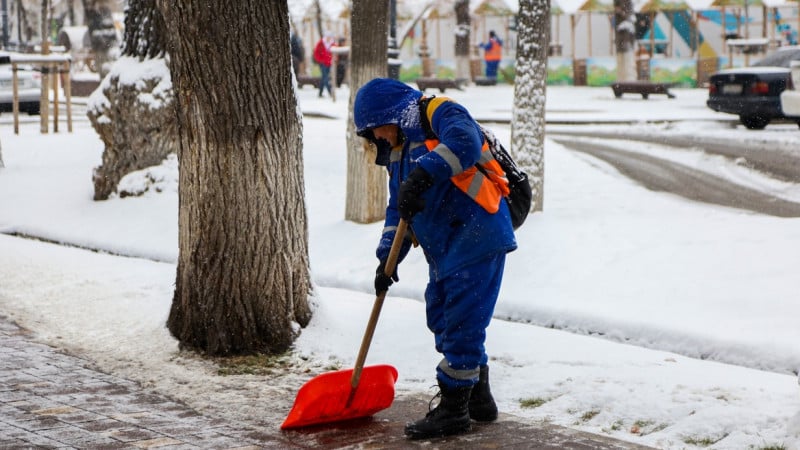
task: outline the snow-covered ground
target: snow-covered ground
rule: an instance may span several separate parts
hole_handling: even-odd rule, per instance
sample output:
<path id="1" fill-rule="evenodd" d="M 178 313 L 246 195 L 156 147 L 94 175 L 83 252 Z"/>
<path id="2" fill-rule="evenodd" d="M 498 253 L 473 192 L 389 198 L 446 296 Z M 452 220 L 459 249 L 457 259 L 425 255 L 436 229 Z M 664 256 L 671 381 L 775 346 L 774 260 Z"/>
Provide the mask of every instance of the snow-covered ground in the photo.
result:
<path id="1" fill-rule="evenodd" d="M 643 188 L 603 162 L 546 141 L 545 212 L 531 216 L 517 234 L 520 249 L 509 255 L 505 281 L 487 343 L 492 369 L 492 387 L 502 411 L 664 448 L 800 448 L 800 391 L 795 374 L 800 367 L 800 285 L 796 271 L 800 264 L 800 219 L 776 218 L 692 201 Z M 37 123 L 25 123 L 18 137 L 6 123 L 0 129 L 5 168 L 0 169 L 0 230 L 107 252 L 112 255 L 0 235 L 0 313 L 35 331 L 40 340 L 87 354 L 105 368 L 184 399 L 197 408 L 241 420 L 257 417 L 278 428 L 302 382 L 331 366 L 352 367 L 373 298 L 374 250 L 383 224 L 360 225 L 344 221 L 346 89 L 338 92 L 338 102 L 316 98 L 316 90 L 299 90 L 302 110 L 329 115 L 335 119 L 307 117 L 303 122 L 311 265 L 317 290 L 315 318 L 297 341 L 295 356 L 310 367 L 311 373 L 281 377 L 217 376 L 212 364 L 179 352 L 164 325 L 172 296 L 177 255 L 177 181 L 175 160 L 123 180 L 129 187 L 143 186 L 147 171 L 155 184 L 141 197 L 92 202 L 91 170 L 99 164 L 103 146 L 87 122 L 78 122 L 74 133 L 39 135 Z M 627 125 L 648 133 L 694 133 L 743 140 L 754 139 L 788 147 L 799 138 L 796 124 L 770 125 L 765 131 L 750 131 L 716 120 L 732 118 L 705 108 L 705 90 L 675 90 L 676 100 L 660 96 L 614 98 L 610 88 L 548 87 L 547 120 L 563 122 L 634 121 Z M 403 263 L 381 317 L 366 364 L 387 363 L 398 367 L 400 393 L 430 393 L 437 361 L 421 301 L 427 273 L 421 252 L 415 251 Z M 636 142 L 629 149 L 663 156 L 796 201 L 798 186 L 755 173 L 732 161 L 688 149 L 678 151 Z M 485 121 L 510 119 L 513 91 L 506 86 L 447 91 Z M 508 125 L 490 126 L 509 143 Z"/>

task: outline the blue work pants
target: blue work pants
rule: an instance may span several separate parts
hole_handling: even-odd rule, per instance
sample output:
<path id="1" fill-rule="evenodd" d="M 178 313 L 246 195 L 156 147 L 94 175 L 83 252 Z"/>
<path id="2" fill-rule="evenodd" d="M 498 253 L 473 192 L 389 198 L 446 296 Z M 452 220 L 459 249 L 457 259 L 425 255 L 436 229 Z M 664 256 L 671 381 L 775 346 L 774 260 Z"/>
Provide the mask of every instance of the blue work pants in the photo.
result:
<path id="1" fill-rule="evenodd" d="M 436 281 L 432 269 L 430 280 L 425 292 L 427 321 L 428 327 L 434 334 L 436 350 L 445 356 L 437 368 L 437 378 L 449 387 L 471 386 L 477 382 L 480 366 L 487 364 L 488 358 L 485 349 L 486 330 L 492 317 L 502 281 L 506 253 L 497 253 L 458 270 L 446 278 Z"/>

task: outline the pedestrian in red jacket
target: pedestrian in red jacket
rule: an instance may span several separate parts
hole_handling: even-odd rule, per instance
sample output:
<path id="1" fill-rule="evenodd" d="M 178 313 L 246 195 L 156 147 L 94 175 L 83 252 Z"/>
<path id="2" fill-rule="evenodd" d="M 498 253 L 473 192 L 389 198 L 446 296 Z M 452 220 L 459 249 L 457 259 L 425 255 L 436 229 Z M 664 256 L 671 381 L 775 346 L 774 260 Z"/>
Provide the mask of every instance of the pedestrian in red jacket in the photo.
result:
<path id="1" fill-rule="evenodd" d="M 327 30 L 321 39 L 317 43 L 314 50 L 313 56 L 321 71 L 321 79 L 319 89 L 319 97 L 323 97 L 323 92 L 326 88 L 329 95 L 332 95 L 330 83 L 330 70 L 332 62 L 332 54 L 331 49 L 335 44 L 335 40 L 333 34 Z"/>

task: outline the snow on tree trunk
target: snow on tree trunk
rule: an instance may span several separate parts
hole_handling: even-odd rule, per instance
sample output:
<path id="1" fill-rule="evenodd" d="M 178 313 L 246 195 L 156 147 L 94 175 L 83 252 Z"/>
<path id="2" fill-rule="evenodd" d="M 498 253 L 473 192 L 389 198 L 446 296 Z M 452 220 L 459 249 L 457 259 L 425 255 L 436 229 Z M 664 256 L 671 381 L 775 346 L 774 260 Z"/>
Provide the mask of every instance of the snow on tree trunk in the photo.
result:
<path id="1" fill-rule="evenodd" d="M 632 0 L 614 0 L 614 23 L 618 24 L 615 30 L 616 53 L 617 57 L 617 80 L 623 81 L 636 80 L 635 53 L 635 19 Z"/>
<path id="2" fill-rule="evenodd" d="M 168 29 L 172 31 L 168 49 L 174 86 L 179 140 L 179 257 L 175 291 L 167 326 L 183 347 L 193 348 L 210 355 L 280 353 L 289 349 L 300 328 L 307 325 L 311 317 L 309 298 L 312 288 L 309 270 L 307 218 L 305 204 L 302 151 L 302 125 L 291 69 L 288 5 L 286 1 L 241 0 L 233 2 L 226 0 L 157 0 Z"/>
<path id="3" fill-rule="evenodd" d="M 470 5 L 469 0 L 455 0 L 454 9 L 457 23 L 455 33 L 455 42 L 456 78 L 465 79 L 470 79 L 470 28 Z"/>
<path id="4" fill-rule="evenodd" d="M 165 31 L 162 17 L 155 7 L 155 0 L 134 0 L 129 3 L 127 14 L 123 57 L 116 61 L 98 89 L 90 96 L 87 114 L 93 126 L 105 145 L 101 165 L 93 170 L 94 200 L 104 200 L 117 191 L 120 180 L 128 173 L 161 163 L 169 154 L 177 152 L 177 135 L 176 122 L 173 106 L 173 94 L 170 75 L 165 58 Z"/>
<path id="5" fill-rule="evenodd" d="M 386 171 L 384 167 L 375 165 L 376 150 L 373 145 L 356 135 L 353 120 L 353 107 L 356 93 L 361 86 L 373 78 L 387 76 L 387 57 L 388 45 L 386 24 L 388 16 L 387 9 L 383 3 L 372 0 L 354 0 L 351 18 L 352 36 L 350 63 L 350 83 L 349 116 L 347 132 L 347 183 L 345 219 L 359 223 L 371 223 L 384 218 L 387 199 L 387 186 Z"/>
<path id="6" fill-rule="evenodd" d="M 518 41 L 515 69 L 514 103 L 512 116 L 511 147 L 515 158 L 529 176 L 533 192 L 532 212 L 543 211 L 544 158 L 545 114 L 547 68 L 547 51 L 549 40 L 550 18 L 550 6 L 548 0 L 519 0 Z"/>

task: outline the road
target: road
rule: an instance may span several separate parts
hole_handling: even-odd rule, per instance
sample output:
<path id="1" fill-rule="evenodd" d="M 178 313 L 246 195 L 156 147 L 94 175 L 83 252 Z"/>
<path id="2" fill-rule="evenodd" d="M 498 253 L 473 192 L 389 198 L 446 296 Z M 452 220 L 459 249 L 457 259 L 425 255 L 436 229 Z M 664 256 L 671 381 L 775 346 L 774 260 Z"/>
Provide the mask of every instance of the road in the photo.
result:
<path id="1" fill-rule="evenodd" d="M 754 168 L 782 180 L 800 182 L 800 159 L 776 150 L 773 144 L 765 143 L 763 147 L 754 149 L 751 143 L 741 143 L 705 141 L 699 138 L 673 137 L 649 137 L 632 135 L 626 136 L 578 132 L 579 133 L 549 134 L 549 138 L 569 149 L 588 154 L 607 162 L 616 168 L 623 174 L 652 190 L 670 192 L 697 201 L 727 206 L 779 217 L 800 217 L 800 204 L 734 183 L 727 179 L 666 159 L 622 149 L 619 144 L 609 145 L 598 143 L 596 139 L 590 142 L 582 137 L 607 137 L 616 141 L 626 138 L 635 141 L 647 141 L 659 144 L 685 148 L 699 148 L 708 153 L 721 155 L 732 158 L 744 158 Z"/>

